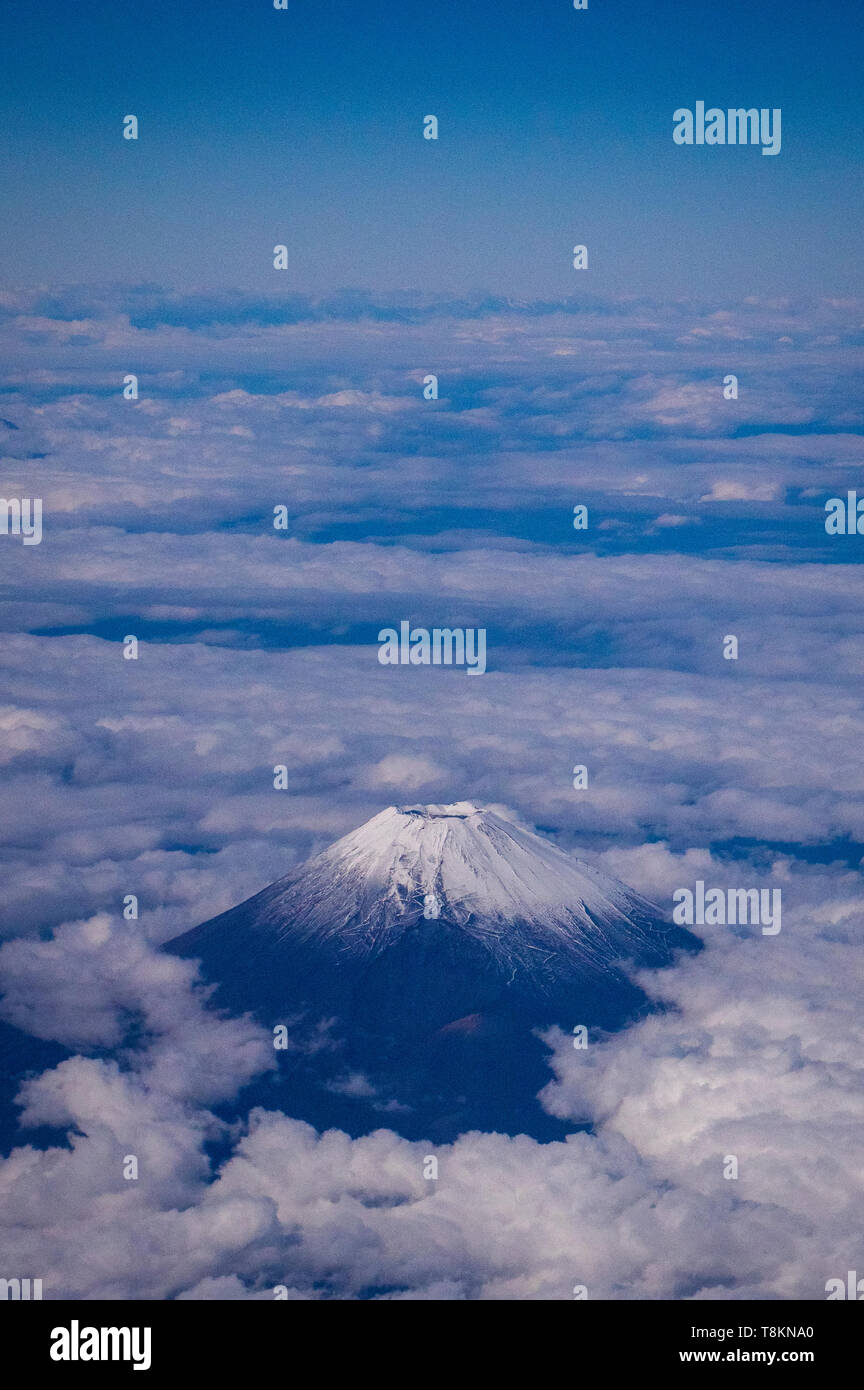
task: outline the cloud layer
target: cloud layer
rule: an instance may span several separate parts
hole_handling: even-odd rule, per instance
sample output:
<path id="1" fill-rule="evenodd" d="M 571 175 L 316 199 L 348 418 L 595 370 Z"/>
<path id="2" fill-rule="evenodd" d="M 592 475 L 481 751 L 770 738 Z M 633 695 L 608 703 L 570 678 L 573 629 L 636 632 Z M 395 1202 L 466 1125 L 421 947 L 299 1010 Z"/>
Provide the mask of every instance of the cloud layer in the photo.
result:
<path id="1" fill-rule="evenodd" d="M 342 295 L 326 300 L 140 290 L 23 291 L 0 299 L 0 445 L 4 496 L 43 496 L 46 532 L 39 547 L 0 537 L 4 635 L 0 674 L 4 896 L 0 907 L 2 1019 L 73 1054 L 23 1087 L 20 1143 L 0 1165 L 3 1258 L 46 1283 L 46 1296 L 265 1298 L 283 1284 L 292 1298 L 565 1299 L 582 1283 L 592 1298 L 823 1298 L 825 1280 L 860 1266 L 861 1027 L 860 860 L 864 843 L 861 588 L 855 538 L 825 536 L 823 502 L 859 483 L 862 419 L 851 377 L 861 369 L 860 302 L 657 304 L 641 301 L 529 304 Z M 238 902 L 393 801 L 499 803 L 662 904 L 693 881 L 783 889 L 781 936 L 706 927 L 706 952 L 645 983 L 667 1008 L 582 1053 L 553 1033 L 545 1108 L 577 1127 L 565 1144 L 471 1133 L 434 1152 L 387 1129 L 354 1141 L 263 1108 L 245 1126 L 226 1126 L 218 1107 L 274 1064 L 269 1040 L 253 1023 L 216 1016 L 190 965 L 162 955 L 157 944 Z M 488 628 L 488 674 L 379 666 L 377 631 L 400 621 Z M 70 1136 L 49 1149 L 28 1144 L 28 1125 Z M 139 375 L 139 400 L 121 398 L 126 373 Z M 589 530 L 573 531 L 575 504 L 589 506 Z M 739 400 L 723 400 L 726 373 L 739 375 Z M 125 635 L 141 639 L 137 662 L 123 659 Z M 722 658 L 725 635 L 739 637 L 738 661 Z M 439 376 L 439 400 L 422 398 L 427 374 Z M 122 919 L 126 895 L 139 897 L 139 919 Z M 574 765 L 589 768 L 588 789 L 573 790 Z M 273 789 L 274 766 L 288 767 L 288 790 Z M 138 1180 L 122 1177 L 128 1154 L 139 1157 Z M 725 1157 L 738 1157 L 739 1178 L 723 1178 Z M 438 1180 L 423 1178 L 428 1154 L 438 1157 Z"/>

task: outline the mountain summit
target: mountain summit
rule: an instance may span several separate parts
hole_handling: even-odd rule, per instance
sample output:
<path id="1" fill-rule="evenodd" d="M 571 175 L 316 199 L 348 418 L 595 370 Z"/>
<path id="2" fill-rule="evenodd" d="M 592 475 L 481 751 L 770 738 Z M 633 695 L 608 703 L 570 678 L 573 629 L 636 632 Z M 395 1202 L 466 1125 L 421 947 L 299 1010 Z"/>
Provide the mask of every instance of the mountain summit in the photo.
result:
<path id="1" fill-rule="evenodd" d="M 464 802 L 446 805 L 390 807 L 260 893 L 169 943 L 168 950 L 201 960 L 205 977 L 217 985 L 216 1003 L 253 1012 L 267 1026 L 288 1026 L 290 1062 L 283 1070 L 297 1115 L 297 1099 L 307 1102 L 302 1117 L 359 1131 L 382 1124 L 382 1110 L 401 1132 L 439 1134 L 455 1126 L 525 1129 L 527 1113 L 543 1119 L 533 1095 L 549 1078 L 535 1030 L 545 1025 L 617 1027 L 648 1005 L 644 995 L 628 977 L 627 966 L 669 964 L 674 947 L 691 945 L 693 937 L 663 923 L 646 899 L 498 813 Z"/>

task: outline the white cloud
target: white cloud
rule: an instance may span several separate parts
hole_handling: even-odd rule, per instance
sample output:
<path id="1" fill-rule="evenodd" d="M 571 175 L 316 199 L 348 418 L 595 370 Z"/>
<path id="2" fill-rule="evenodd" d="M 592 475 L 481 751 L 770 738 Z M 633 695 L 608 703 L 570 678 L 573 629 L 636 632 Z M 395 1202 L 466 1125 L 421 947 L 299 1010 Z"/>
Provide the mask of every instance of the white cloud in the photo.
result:
<path id="1" fill-rule="evenodd" d="M 861 1029 L 860 878 L 845 862 L 864 838 L 859 575 L 826 547 L 820 500 L 858 482 L 863 415 L 849 404 L 860 304 L 526 306 L 361 300 L 309 301 L 82 290 L 0 296 L 0 377 L 5 383 L 4 490 L 29 495 L 38 476 L 48 522 L 39 552 L 2 547 L 4 577 L 21 596 L 5 610 L 0 811 L 13 830 L 5 855 L 0 968 L 5 1019 L 82 1052 L 24 1086 L 24 1120 L 70 1131 L 69 1148 L 18 1147 L 0 1165 L 0 1226 L 9 1266 L 40 1273 L 49 1296 L 268 1298 L 283 1283 L 292 1299 L 567 1299 L 578 1282 L 595 1298 L 822 1298 L 826 1279 L 860 1266 Z M 699 878 L 783 886 L 783 932 L 774 940 L 725 932 L 650 986 L 675 1006 L 579 1053 L 559 1036 L 545 1102 L 558 1116 L 596 1126 L 560 1144 L 472 1133 L 438 1149 L 438 1182 L 423 1180 L 426 1146 L 384 1128 L 359 1140 L 258 1110 L 245 1133 L 217 1119 L 213 1108 L 274 1062 L 269 1037 L 252 1023 L 213 1015 L 189 965 L 152 946 L 243 899 L 394 800 L 426 798 L 506 804 L 659 902 Z M 377 666 L 379 626 L 419 616 L 488 627 L 490 670 L 482 681 Z M 117 361 L 138 363 L 143 395 L 132 405 L 115 390 Z M 443 397 L 424 403 L 416 362 L 434 362 Z M 143 638 L 139 663 L 123 662 L 118 641 L 130 621 Z M 593 521 L 584 538 L 568 529 L 574 503 L 585 499 Z M 719 383 L 740 369 L 740 401 L 723 402 Z M 290 537 L 272 530 L 275 504 L 289 506 Z M 740 636 L 739 662 L 722 661 L 724 633 Z M 573 792 L 573 764 L 589 766 L 589 790 Z M 369 1080 L 349 1072 L 335 1084 L 362 1094 Z M 139 895 L 141 918 L 122 921 L 126 894 Z M 739 1180 L 722 1179 L 722 1157 L 738 1155 Z M 123 1180 L 122 1158 L 139 1157 L 139 1181 Z M 273 765 L 288 767 L 289 790 L 273 790 Z M 219 1173 L 210 1168 L 211 1140 L 226 1154 Z M 328 1029 L 296 1048 L 330 1046 Z M 291 361 L 290 390 L 273 363 Z"/>

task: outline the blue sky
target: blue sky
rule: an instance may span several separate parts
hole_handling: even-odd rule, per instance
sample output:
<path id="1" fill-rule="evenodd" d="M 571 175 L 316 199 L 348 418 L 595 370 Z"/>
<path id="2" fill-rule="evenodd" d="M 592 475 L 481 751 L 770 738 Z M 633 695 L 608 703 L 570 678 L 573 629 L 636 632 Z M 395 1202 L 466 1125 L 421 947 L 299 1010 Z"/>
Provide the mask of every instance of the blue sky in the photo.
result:
<path id="1" fill-rule="evenodd" d="M 0 73 L 2 277 L 15 284 L 103 280 L 273 288 L 272 245 L 288 244 L 291 264 L 277 288 L 316 293 L 352 286 L 561 296 L 568 293 L 754 293 L 849 292 L 857 281 L 857 234 L 862 212 L 858 156 L 862 138 L 860 18 L 849 4 L 760 3 L 623 4 L 597 0 L 583 13 L 561 0 L 340 4 L 293 0 L 285 13 L 262 1 L 187 5 L 91 3 L 84 8 L 50 1 L 6 15 Z M 679 148 L 672 143 L 672 111 L 700 100 L 724 106 L 781 107 L 784 146 L 776 159 L 749 148 Z M 575 241 L 590 245 L 591 269 L 581 284 L 568 255 Z M 138 143 L 121 139 L 121 117 L 137 113 L 142 127 Z M 421 139 L 422 117 L 431 112 L 442 122 L 438 143 Z"/>

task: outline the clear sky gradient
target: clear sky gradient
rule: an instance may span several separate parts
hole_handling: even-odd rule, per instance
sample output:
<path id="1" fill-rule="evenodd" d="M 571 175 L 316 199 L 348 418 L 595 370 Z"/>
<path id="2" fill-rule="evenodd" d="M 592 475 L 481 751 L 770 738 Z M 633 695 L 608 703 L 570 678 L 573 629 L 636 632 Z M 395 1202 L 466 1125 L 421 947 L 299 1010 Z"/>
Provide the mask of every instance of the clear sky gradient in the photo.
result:
<path id="1" fill-rule="evenodd" d="M 226 285 L 320 293 L 348 286 L 551 296 L 574 293 L 692 295 L 852 293 L 861 285 L 859 271 L 862 14 L 852 3 L 822 3 L 593 0 L 579 13 L 568 0 L 366 0 L 291 0 L 288 11 L 275 11 L 270 0 L 70 4 L 49 1 L 6 11 L 0 57 L 0 276 L 5 284 L 154 281 L 180 288 Z M 720 106 L 781 107 L 784 145 L 777 158 L 763 158 L 758 148 L 681 148 L 672 143 L 672 110 L 701 100 Z M 572 269 L 570 251 L 576 241 L 590 246 L 590 271 L 581 277 Z M 288 245 L 291 268 L 280 275 L 271 268 L 274 244 Z M 122 117 L 132 112 L 141 121 L 138 143 L 122 139 Z M 431 112 L 441 121 L 438 143 L 422 139 L 422 118 Z"/>

